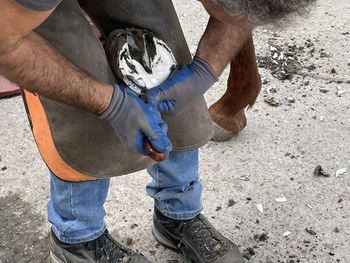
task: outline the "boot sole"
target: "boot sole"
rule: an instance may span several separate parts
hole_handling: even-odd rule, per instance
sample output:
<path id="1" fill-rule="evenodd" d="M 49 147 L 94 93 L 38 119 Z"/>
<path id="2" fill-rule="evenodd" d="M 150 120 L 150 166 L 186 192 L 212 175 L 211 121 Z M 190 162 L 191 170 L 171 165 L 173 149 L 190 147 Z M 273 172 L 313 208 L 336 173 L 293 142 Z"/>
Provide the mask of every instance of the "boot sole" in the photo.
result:
<path id="1" fill-rule="evenodd" d="M 50 251 L 50 259 L 51 263 L 65 263 L 62 261 L 54 255 L 52 251 Z"/>
<path id="2" fill-rule="evenodd" d="M 152 233 L 156 240 L 162 245 L 171 250 L 175 252 L 180 253 L 183 255 L 186 263 L 195 263 L 195 262 L 188 259 L 186 257 L 179 248 L 175 246 L 163 235 L 152 225 Z"/>

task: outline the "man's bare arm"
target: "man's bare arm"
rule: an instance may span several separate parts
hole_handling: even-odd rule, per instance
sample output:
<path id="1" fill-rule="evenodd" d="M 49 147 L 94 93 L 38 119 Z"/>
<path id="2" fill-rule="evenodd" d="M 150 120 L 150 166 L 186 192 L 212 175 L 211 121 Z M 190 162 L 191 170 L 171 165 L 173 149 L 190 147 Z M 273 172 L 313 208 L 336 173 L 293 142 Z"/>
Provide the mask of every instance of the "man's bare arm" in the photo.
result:
<path id="1" fill-rule="evenodd" d="M 37 34 L 31 31 L 46 19 L 50 14 L 50 12 L 37 12 L 25 9 L 17 5 L 11 0 L 2 0 L 0 3 L 0 41 L 0 73 L 23 88 L 55 100 L 75 106 L 87 111 L 98 114 L 104 111 L 109 104 L 113 91 L 113 86 L 100 82 L 75 66 L 53 48 L 43 39 Z"/>
<path id="2" fill-rule="evenodd" d="M 148 96 L 150 101 L 154 100 L 158 100 L 158 108 L 162 111 L 166 111 L 175 114 L 179 114 L 207 91 L 218 79 L 218 77 L 237 54 L 248 39 L 252 33 L 253 26 L 247 19 L 234 19 L 230 18 L 228 22 L 218 20 L 212 16 L 209 21 L 205 32 L 202 37 L 198 47 L 196 55 L 191 64 L 183 67 L 175 73 L 173 73 L 171 79 L 163 84 L 149 91 Z"/>
<path id="3" fill-rule="evenodd" d="M 253 26 L 249 21 L 245 20 L 239 20 L 235 23 L 225 23 L 220 21 L 213 17 L 211 17 L 209 21 L 205 32 L 203 35 L 198 47 L 197 56 L 198 56 L 206 61 L 210 64 L 217 75 L 221 75 L 223 71 L 226 67 L 239 52 L 242 47 L 251 35 L 252 34 Z"/>
<path id="4" fill-rule="evenodd" d="M 0 73 L 23 88 L 60 102 L 75 106 L 87 111 L 98 114 L 104 111 L 110 102 L 113 90 L 112 86 L 99 82 L 91 76 L 76 67 L 51 47 L 48 43 L 35 33 L 31 33 L 24 38 L 18 41 L 15 46 L 11 46 L 11 50 L 0 55 Z"/>

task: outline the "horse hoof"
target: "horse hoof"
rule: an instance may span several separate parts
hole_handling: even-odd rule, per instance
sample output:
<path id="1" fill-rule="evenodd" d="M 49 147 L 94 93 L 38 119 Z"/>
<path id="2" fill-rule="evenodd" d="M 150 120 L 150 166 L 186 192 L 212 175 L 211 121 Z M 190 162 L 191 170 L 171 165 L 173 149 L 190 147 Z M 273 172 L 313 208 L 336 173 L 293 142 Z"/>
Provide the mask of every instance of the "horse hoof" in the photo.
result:
<path id="1" fill-rule="evenodd" d="M 224 142 L 229 140 L 235 136 L 237 134 L 232 133 L 231 131 L 227 130 L 226 129 L 221 127 L 213 121 L 214 129 L 214 134 L 211 140 L 217 142 Z"/>
<path id="2" fill-rule="evenodd" d="M 229 130 L 223 127 L 222 127 L 213 120 L 214 132 L 214 134 L 211 140 L 213 141 L 220 142 L 224 142 L 229 140 L 237 135 L 246 127 L 247 121 L 244 111 L 245 110 L 242 110 L 232 119 L 231 124 L 231 129 Z"/>

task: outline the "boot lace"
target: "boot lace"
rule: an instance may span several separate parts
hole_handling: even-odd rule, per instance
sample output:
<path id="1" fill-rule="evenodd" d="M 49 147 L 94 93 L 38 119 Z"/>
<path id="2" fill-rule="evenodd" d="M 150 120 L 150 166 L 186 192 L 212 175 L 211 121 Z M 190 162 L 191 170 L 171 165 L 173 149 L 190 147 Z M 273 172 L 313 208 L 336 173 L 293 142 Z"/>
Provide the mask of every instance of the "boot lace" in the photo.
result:
<path id="1" fill-rule="evenodd" d="M 190 236 L 201 253 L 205 262 L 211 262 L 220 258 L 229 250 L 229 246 L 223 237 L 211 226 L 207 223 L 203 216 L 199 215 L 199 216 L 191 220 L 192 221 L 185 222 L 180 225 L 180 238 L 182 238 L 186 233 L 190 233 Z M 182 243 L 180 240 L 179 247 L 180 247 Z"/>
<path id="2" fill-rule="evenodd" d="M 112 238 L 108 233 L 107 231 L 98 238 L 92 241 L 86 242 L 85 246 L 86 248 L 94 253 L 97 263 L 125 263 L 130 262 L 130 258 L 126 249 L 124 249 L 122 245 L 119 244 L 114 240 Z"/>

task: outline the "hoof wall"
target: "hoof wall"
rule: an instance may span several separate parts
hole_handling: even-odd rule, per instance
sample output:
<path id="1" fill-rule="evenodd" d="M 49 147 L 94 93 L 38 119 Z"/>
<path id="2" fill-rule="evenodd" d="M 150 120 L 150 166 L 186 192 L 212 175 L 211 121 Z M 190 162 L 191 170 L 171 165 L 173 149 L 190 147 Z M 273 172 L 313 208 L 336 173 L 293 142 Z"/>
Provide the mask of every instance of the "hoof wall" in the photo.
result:
<path id="1" fill-rule="evenodd" d="M 214 134 L 211 140 L 217 142 L 224 142 L 229 140 L 234 137 L 238 133 L 234 133 L 221 127 L 217 124 L 214 122 L 213 121 L 214 129 Z"/>

